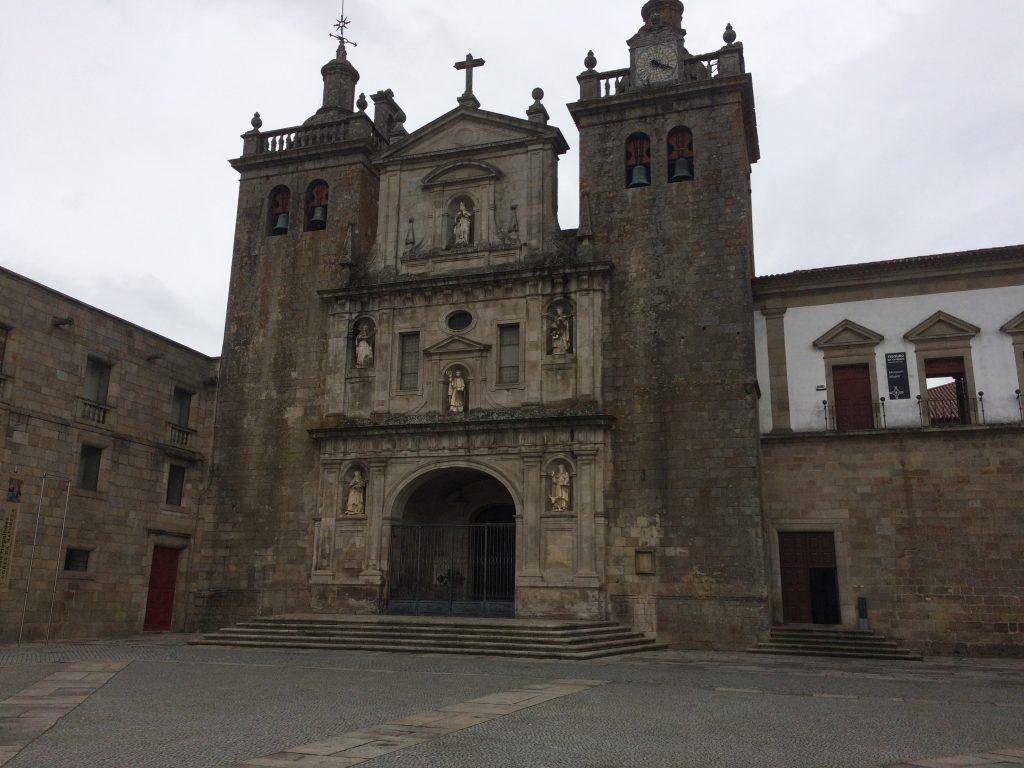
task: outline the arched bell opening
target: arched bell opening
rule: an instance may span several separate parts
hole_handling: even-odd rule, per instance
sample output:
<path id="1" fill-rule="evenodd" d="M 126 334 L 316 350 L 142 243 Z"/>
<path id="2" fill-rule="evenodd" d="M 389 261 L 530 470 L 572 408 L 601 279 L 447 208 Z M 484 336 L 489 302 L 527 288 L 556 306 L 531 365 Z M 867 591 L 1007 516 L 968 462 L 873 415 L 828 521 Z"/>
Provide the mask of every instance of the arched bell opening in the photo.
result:
<path id="1" fill-rule="evenodd" d="M 465 468 L 449 468 L 424 475 L 396 500 L 391 526 L 388 563 L 388 613 L 400 615 L 515 616 L 515 501 L 503 482 L 480 470 Z"/>

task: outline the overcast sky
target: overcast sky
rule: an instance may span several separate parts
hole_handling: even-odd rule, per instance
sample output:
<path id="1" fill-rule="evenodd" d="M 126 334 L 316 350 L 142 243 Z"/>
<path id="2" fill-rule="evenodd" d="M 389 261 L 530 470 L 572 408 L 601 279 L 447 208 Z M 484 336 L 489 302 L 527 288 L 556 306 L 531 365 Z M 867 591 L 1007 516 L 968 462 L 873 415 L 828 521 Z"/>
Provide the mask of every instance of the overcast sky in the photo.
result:
<path id="1" fill-rule="evenodd" d="M 0 236 L 0 265 L 212 355 L 220 352 L 238 182 L 226 159 L 239 155 L 252 112 L 260 110 L 266 130 L 299 124 L 321 104 L 320 67 L 334 55 L 331 27 L 341 0 L 3 0 L 0 33 Z M 1024 243 L 1024 45 L 1024 0 L 689 0 L 684 21 L 692 54 L 718 49 L 726 22 L 735 25 L 754 79 L 762 156 L 753 173 L 755 240 L 758 273 Z M 561 225 L 577 225 L 577 135 L 564 104 L 578 98 L 577 76 L 591 47 L 603 71 L 628 65 L 625 40 L 639 29 L 642 0 L 468 0 L 457 4 L 412 0 L 346 0 L 361 92 L 392 88 L 413 130 L 454 107 L 465 81 L 451 66 L 469 52 L 488 61 L 474 80 L 483 109 L 524 117 L 533 87 L 542 86 L 553 124 L 562 129 L 572 148 L 561 162 Z"/>

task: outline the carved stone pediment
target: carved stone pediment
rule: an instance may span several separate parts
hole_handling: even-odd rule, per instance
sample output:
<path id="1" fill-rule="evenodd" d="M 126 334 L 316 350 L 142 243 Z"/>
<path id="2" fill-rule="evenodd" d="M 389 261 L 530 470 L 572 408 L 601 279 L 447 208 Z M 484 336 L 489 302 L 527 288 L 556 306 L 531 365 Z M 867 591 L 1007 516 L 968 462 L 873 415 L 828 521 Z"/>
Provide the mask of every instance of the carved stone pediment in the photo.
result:
<path id="1" fill-rule="evenodd" d="M 404 141 L 381 154 L 379 163 L 386 165 L 394 161 L 433 154 L 542 139 L 554 141 L 560 154 L 568 151 L 568 146 L 559 129 L 507 116 L 476 109 L 457 108 L 426 125 L 409 135 Z"/>
<path id="2" fill-rule="evenodd" d="M 1005 333 L 1015 336 L 1024 336 L 1024 312 L 1022 312 L 1002 326 L 1000 330 Z"/>
<path id="3" fill-rule="evenodd" d="M 456 184 L 477 183 L 483 181 L 496 181 L 501 179 L 503 175 L 501 171 L 491 164 L 480 161 L 454 161 L 441 166 L 430 173 L 423 179 L 423 186 L 428 189 L 449 184 Z"/>
<path id="4" fill-rule="evenodd" d="M 440 342 L 424 349 L 422 353 L 425 357 L 450 358 L 486 356 L 490 351 L 492 345 L 483 344 L 462 336 L 450 336 Z"/>
<path id="5" fill-rule="evenodd" d="M 906 339 L 915 343 L 935 341 L 964 340 L 972 338 L 980 332 L 980 328 L 943 311 L 938 311 L 904 335 Z"/>
<path id="6" fill-rule="evenodd" d="M 844 349 L 870 347 L 874 347 L 884 340 L 884 336 L 852 321 L 845 319 L 812 343 L 815 348 L 824 350 L 833 349 Z"/>

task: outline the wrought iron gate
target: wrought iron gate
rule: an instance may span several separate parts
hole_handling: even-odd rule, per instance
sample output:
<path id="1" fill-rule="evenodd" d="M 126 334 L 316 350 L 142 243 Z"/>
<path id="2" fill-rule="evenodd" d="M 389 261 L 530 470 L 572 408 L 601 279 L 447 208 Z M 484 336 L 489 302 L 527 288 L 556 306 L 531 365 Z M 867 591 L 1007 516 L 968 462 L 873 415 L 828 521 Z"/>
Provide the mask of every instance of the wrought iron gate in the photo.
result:
<path id="1" fill-rule="evenodd" d="M 388 613 L 400 615 L 438 615 L 514 617 L 515 562 L 515 523 L 481 523 L 465 525 L 393 524 L 391 530 L 388 585 Z"/>

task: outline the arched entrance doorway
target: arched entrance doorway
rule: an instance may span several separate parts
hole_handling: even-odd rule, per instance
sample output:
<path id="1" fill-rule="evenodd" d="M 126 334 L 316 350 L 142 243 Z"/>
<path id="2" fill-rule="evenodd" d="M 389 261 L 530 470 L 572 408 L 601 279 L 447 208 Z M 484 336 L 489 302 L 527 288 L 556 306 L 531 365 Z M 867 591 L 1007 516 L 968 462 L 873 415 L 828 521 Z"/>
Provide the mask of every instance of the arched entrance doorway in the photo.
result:
<path id="1" fill-rule="evenodd" d="M 388 613 L 401 615 L 515 616 L 515 506 L 513 498 L 502 483 L 482 471 L 460 468 L 440 470 L 424 477 L 397 501 L 391 525 L 387 583 Z"/>

